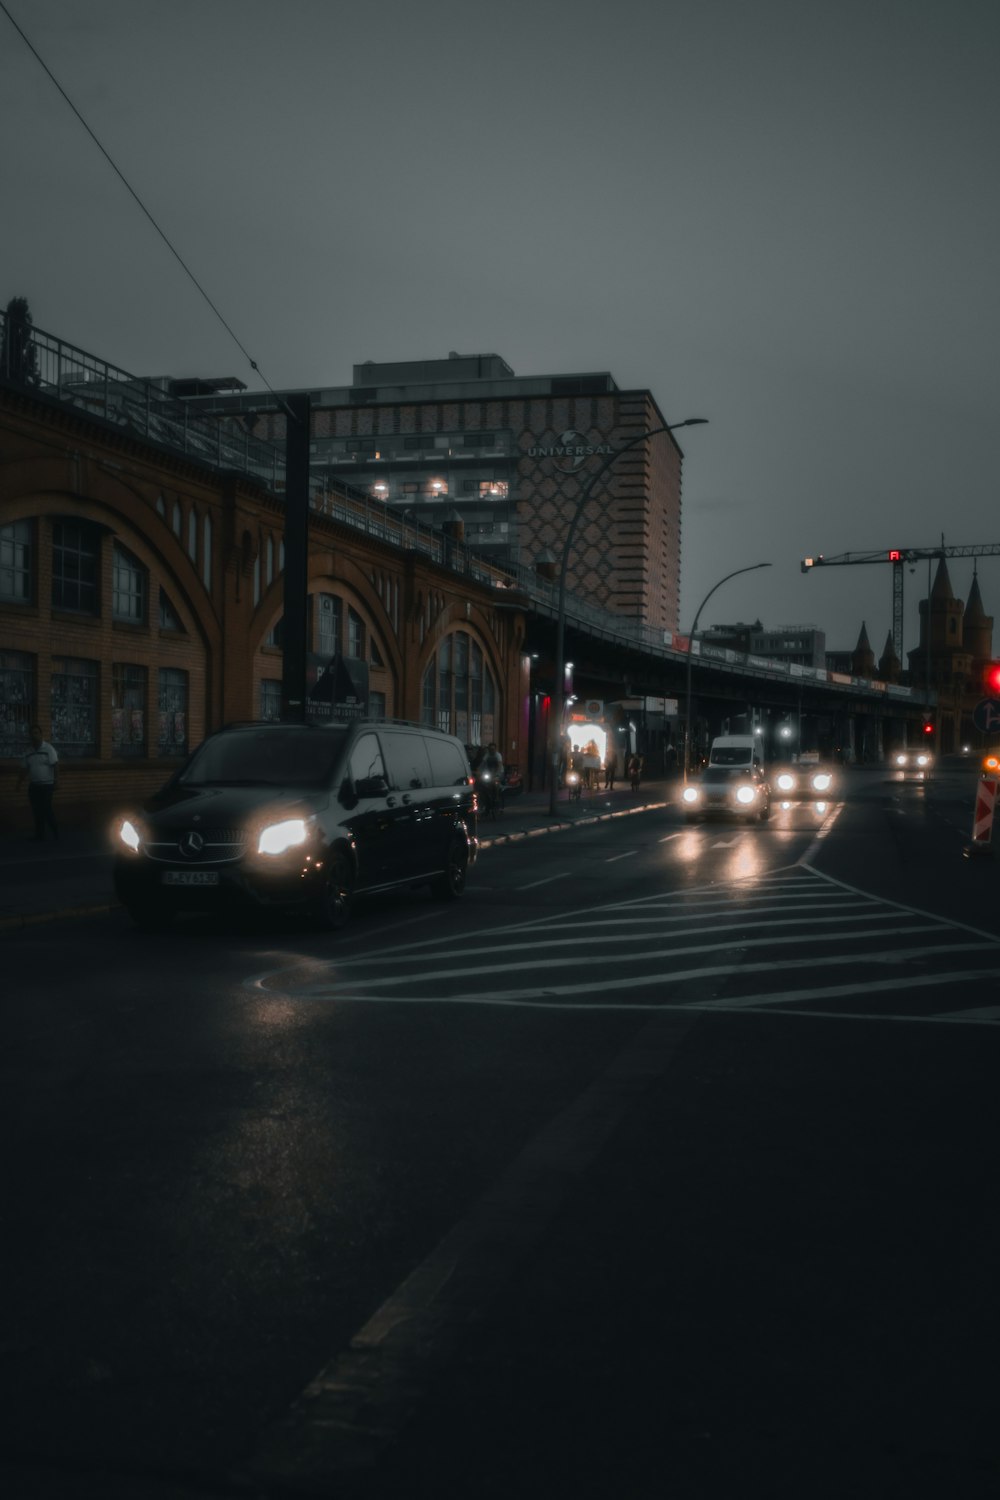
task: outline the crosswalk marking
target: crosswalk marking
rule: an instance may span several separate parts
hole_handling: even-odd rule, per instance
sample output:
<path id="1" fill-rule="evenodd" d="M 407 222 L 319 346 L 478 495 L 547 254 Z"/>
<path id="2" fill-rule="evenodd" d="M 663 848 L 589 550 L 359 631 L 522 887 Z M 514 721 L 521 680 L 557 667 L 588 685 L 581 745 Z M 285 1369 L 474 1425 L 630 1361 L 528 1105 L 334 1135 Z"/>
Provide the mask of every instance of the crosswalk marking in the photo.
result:
<path id="1" fill-rule="evenodd" d="M 968 992 L 996 994 L 1000 976 L 1000 940 L 990 933 L 863 892 L 800 863 L 763 878 L 629 899 L 576 912 L 571 920 L 554 914 L 475 930 L 456 945 L 452 932 L 421 938 L 382 954 L 321 960 L 260 974 L 253 982 L 256 989 L 308 1002 L 651 1012 L 671 1008 L 752 1013 L 851 1016 L 864 996 L 868 1019 L 882 1012 L 895 1019 L 903 1009 L 916 1020 L 956 1018 L 971 1024 L 1000 1025 L 1000 1004 L 969 1008 Z"/>

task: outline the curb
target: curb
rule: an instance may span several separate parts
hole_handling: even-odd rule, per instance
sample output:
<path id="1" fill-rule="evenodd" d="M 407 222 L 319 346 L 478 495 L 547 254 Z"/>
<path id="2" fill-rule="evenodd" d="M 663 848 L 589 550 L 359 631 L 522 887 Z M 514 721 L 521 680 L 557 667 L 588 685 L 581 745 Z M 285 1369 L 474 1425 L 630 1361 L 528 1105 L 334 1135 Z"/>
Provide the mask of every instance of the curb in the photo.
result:
<path id="1" fill-rule="evenodd" d="M 480 851 L 490 848 L 521 841 L 528 838 L 564 831 L 572 828 L 589 826 L 604 821 L 667 808 L 673 804 L 669 802 L 662 801 L 609 812 L 598 813 L 576 818 L 567 822 L 558 822 L 488 838 L 480 838 Z"/>
<path id="2" fill-rule="evenodd" d="M 120 902 L 106 902 L 105 903 L 71 907 L 42 912 L 0 917 L 0 932 L 15 930 L 58 920 L 108 915 L 120 909 Z"/>

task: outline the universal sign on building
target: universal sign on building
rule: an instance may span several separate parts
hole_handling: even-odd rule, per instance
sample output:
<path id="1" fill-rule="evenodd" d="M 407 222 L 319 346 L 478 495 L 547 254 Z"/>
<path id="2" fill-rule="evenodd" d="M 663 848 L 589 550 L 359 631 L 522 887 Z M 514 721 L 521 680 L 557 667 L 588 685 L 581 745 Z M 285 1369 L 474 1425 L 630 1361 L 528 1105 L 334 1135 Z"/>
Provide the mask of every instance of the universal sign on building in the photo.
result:
<path id="1" fill-rule="evenodd" d="M 588 442 L 583 435 L 573 430 L 567 430 L 561 434 L 558 444 L 546 446 L 538 445 L 531 447 L 528 451 L 530 457 L 552 457 L 564 472 L 572 472 L 580 468 L 587 458 L 595 455 L 610 456 L 614 451 L 610 444 L 593 444 Z"/>

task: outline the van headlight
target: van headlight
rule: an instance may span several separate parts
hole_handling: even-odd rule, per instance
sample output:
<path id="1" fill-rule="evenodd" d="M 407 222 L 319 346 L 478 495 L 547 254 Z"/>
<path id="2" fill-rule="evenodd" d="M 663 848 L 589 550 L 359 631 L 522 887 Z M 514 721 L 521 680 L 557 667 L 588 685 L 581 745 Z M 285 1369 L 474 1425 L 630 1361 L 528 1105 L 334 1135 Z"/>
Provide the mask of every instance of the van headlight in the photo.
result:
<path id="1" fill-rule="evenodd" d="M 907 761 L 907 757 L 905 753 L 898 753 L 895 758 L 896 765 L 901 767 L 906 765 Z"/>
<path id="2" fill-rule="evenodd" d="M 309 826 L 306 820 L 301 818 L 295 818 L 282 821 L 263 828 L 259 835 L 257 853 L 274 856 L 285 853 L 288 849 L 304 844 L 308 838 Z"/>
<path id="3" fill-rule="evenodd" d="M 692 786 L 687 786 L 682 793 L 682 800 L 689 805 L 697 802 L 699 798 L 699 792 L 697 788 Z"/>
<path id="4" fill-rule="evenodd" d="M 751 785 L 741 785 L 736 792 L 736 800 L 743 805 L 749 805 L 755 800 L 756 794 L 756 789 Z"/>
<path id="5" fill-rule="evenodd" d="M 791 792 L 795 787 L 795 776 L 788 772 L 783 772 L 777 776 L 777 787 L 783 792 Z"/>
<path id="6" fill-rule="evenodd" d="M 121 842 L 134 853 L 138 853 L 142 840 L 141 832 L 131 820 L 124 818 L 121 823 L 118 832 Z"/>
<path id="7" fill-rule="evenodd" d="M 832 777 L 830 773 L 824 772 L 819 772 L 813 778 L 812 783 L 813 789 L 819 792 L 825 792 L 829 790 L 832 784 Z"/>

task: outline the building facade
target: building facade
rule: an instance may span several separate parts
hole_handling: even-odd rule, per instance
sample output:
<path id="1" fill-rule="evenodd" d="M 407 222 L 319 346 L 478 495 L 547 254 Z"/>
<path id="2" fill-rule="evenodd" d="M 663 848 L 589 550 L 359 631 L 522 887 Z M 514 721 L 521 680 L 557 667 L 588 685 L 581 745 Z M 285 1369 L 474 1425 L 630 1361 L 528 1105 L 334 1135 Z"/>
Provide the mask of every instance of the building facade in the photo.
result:
<path id="1" fill-rule="evenodd" d="M 313 390 L 311 466 L 316 478 L 345 485 L 431 525 L 458 520 L 468 544 L 501 566 L 535 568 L 540 560 L 561 558 L 568 522 L 597 456 L 608 456 L 640 434 L 668 425 L 649 390 L 620 391 L 610 373 L 518 377 L 500 355 L 452 356 L 448 359 L 355 365 L 352 385 Z M 568 588 L 596 605 L 674 632 L 679 624 L 682 452 L 672 434 L 664 432 L 625 451 L 594 486 L 569 563 Z M 285 419 L 268 392 L 187 396 L 193 406 L 252 426 L 253 433 L 279 444 L 284 441 Z M 182 394 L 193 382 L 162 382 Z"/>
<path id="2" fill-rule="evenodd" d="M 0 382 L 0 810 L 8 829 L 27 824 L 26 797 L 18 792 L 18 773 L 31 722 L 38 722 L 61 756 L 59 804 L 64 813 L 135 801 L 157 788 L 205 734 L 229 721 L 276 717 L 281 706 L 284 504 L 252 475 L 216 468 L 134 431 L 134 423 L 91 414 L 77 392 L 62 400 L 56 387 L 19 388 Z M 430 722 L 475 745 L 497 739 L 508 762 L 521 759 L 527 666 L 520 655 L 525 623 L 503 576 L 434 548 L 410 529 L 346 524 L 344 503 L 310 514 L 308 575 L 309 659 L 313 717 L 369 714 Z"/>

